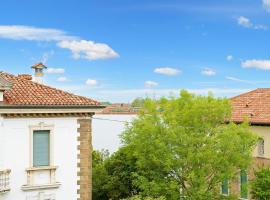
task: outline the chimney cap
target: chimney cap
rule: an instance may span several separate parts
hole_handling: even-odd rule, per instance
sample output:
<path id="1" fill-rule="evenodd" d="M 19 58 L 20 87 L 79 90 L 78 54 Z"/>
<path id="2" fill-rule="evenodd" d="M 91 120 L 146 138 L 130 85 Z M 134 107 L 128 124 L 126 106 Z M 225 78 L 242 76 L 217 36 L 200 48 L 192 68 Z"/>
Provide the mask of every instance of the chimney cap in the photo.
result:
<path id="1" fill-rule="evenodd" d="M 47 67 L 41 62 L 36 64 L 35 63 L 32 67 L 31 65 L 31 68 L 36 69 L 47 69 Z"/>

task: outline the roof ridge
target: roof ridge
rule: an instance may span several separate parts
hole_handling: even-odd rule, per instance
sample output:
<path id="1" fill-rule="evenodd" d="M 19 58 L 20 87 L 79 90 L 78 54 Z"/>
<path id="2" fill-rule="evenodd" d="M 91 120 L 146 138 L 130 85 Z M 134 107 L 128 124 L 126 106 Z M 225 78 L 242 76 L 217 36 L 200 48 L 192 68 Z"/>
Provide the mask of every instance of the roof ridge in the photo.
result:
<path id="1" fill-rule="evenodd" d="M 262 88 L 257 88 L 255 89 L 254 89 L 250 91 L 240 94 L 230 98 L 232 100 L 239 97 L 249 94 L 258 90 Z M 269 87 L 269 89 L 270 89 L 270 88 Z"/>

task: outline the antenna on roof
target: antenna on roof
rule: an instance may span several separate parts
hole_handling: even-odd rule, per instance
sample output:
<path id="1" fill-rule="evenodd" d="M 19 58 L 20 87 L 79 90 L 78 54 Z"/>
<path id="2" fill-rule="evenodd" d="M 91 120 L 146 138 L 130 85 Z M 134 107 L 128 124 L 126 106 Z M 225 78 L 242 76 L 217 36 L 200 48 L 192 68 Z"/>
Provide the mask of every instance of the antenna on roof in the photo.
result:
<path id="1" fill-rule="evenodd" d="M 42 62 L 35 64 L 32 66 L 30 67 L 35 70 L 35 74 L 34 81 L 38 83 L 43 83 L 44 69 L 48 69 L 47 68 Z"/>

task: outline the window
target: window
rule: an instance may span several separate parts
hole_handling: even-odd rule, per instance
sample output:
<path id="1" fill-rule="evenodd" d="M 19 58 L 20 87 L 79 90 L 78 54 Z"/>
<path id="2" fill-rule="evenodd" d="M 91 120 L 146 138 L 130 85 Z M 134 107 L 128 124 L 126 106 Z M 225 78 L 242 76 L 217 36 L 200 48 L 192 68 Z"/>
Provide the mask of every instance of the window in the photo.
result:
<path id="1" fill-rule="evenodd" d="M 224 195 L 229 195 L 229 181 L 230 180 L 226 179 L 222 182 L 221 189 L 221 193 Z"/>
<path id="2" fill-rule="evenodd" d="M 241 170 L 240 175 L 240 195 L 242 199 L 248 199 L 248 180 L 247 171 L 245 170 Z"/>
<path id="3" fill-rule="evenodd" d="M 259 156 L 263 157 L 264 155 L 264 141 L 261 137 L 258 142 L 258 156 Z"/>
<path id="4" fill-rule="evenodd" d="M 36 167 L 46 166 L 50 166 L 50 131 L 48 130 L 37 130 L 33 131 L 33 166 Z"/>

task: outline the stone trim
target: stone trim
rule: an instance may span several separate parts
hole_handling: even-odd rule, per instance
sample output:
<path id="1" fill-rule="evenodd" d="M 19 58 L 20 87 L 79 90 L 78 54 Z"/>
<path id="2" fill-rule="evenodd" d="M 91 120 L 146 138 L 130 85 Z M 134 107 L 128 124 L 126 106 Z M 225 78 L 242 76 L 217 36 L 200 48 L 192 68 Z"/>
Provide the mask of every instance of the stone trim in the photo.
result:
<path id="1" fill-rule="evenodd" d="M 54 184 L 50 184 L 34 185 L 24 185 L 21 187 L 22 191 L 29 191 L 36 190 L 51 189 L 55 189 L 60 187 L 62 185 L 59 183 L 52 183 Z"/>
<path id="2" fill-rule="evenodd" d="M 55 118 L 60 117 L 58 118 L 67 117 L 90 117 L 94 114 L 90 113 L 15 113 L 12 113 L 8 114 L 1 114 L 2 117 L 7 118 Z"/>
<path id="3" fill-rule="evenodd" d="M 78 135 L 77 139 L 78 143 L 78 164 L 77 162 L 78 172 L 77 174 L 78 178 L 77 184 L 78 186 L 77 193 L 78 195 L 77 200 L 92 200 L 92 148 L 92 120 L 89 116 L 85 118 L 81 118 L 77 120 L 78 124 Z"/>

